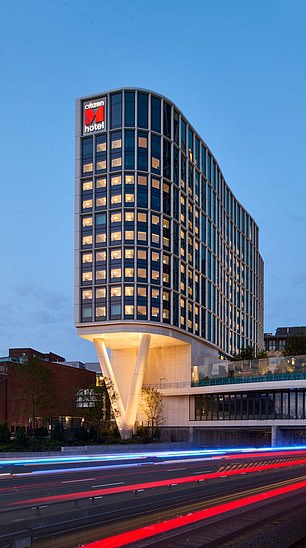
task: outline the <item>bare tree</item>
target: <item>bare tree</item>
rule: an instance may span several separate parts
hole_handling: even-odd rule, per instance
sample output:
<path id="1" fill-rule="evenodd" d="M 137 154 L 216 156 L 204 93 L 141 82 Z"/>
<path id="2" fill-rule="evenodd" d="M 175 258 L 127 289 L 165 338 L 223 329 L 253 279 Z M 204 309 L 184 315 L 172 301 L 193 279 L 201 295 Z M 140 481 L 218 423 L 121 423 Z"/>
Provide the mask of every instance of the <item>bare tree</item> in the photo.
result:
<path id="1" fill-rule="evenodd" d="M 154 434 L 154 429 L 161 425 L 164 421 L 163 411 L 164 409 L 164 404 L 162 396 L 159 391 L 152 387 L 147 387 L 142 389 L 142 400 L 140 406 L 146 416 L 148 421 L 148 425 L 151 430 L 151 436 L 153 440 Z"/>

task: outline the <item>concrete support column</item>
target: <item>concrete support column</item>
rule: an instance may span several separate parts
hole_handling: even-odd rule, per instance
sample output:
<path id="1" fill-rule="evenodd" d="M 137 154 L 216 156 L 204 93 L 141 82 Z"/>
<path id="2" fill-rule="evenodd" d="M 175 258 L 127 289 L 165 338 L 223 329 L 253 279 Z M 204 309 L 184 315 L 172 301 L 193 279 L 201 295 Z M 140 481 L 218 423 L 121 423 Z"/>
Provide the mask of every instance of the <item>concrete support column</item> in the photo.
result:
<path id="1" fill-rule="evenodd" d="M 138 406 L 141 396 L 141 391 L 142 387 L 146 361 L 150 344 L 151 336 L 147 334 L 141 335 L 140 344 L 138 351 L 134 370 L 129 392 L 126 409 L 126 422 L 129 427 L 133 429 L 136 419 L 137 410 Z"/>
<path id="2" fill-rule="evenodd" d="M 271 428 L 271 447 L 276 447 L 278 444 L 278 440 L 279 430 L 278 426 L 274 425 Z"/>

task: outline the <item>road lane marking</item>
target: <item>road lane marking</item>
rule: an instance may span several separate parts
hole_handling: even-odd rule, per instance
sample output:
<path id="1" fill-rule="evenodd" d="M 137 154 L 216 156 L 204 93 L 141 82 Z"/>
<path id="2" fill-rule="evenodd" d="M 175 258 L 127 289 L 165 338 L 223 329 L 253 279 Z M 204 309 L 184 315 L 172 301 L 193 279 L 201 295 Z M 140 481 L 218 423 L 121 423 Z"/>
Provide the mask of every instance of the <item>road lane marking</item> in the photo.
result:
<path id="1" fill-rule="evenodd" d="M 68 480 L 60 482 L 63 484 L 70 483 L 83 482 L 88 481 L 92 481 L 96 479 L 97 478 L 84 478 L 84 479 Z"/>
<path id="2" fill-rule="evenodd" d="M 203 470 L 205 471 L 200 471 L 192 473 L 192 475 L 196 475 L 205 473 L 210 472 L 212 471 L 210 470 Z"/>
<path id="3" fill-rule="evenodd" d="M 167 469 L 166 471 L 168 472 L 177 471 L 183 471 L 187 469 L 188 468 L 175 468 L 171 469 Z"/>
<path id="4" fill-rule="evenodd" d="M 112 483 L 97 485 L 93 485 L 90 487 L 94 488 L 105 487 L 116 485 L 121 485 L 125 483 L 126 482 L 114 482 L 116 483 Z"/>

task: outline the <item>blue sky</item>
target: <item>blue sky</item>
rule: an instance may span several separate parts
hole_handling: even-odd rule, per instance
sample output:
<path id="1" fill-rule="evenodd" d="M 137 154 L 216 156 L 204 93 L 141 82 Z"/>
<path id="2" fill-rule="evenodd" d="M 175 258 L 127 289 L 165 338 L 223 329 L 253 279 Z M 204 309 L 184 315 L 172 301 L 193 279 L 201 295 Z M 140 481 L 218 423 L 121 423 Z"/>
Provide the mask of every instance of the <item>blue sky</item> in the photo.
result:
<path id="1" fill-rule="evenodd" d="M 265 264 L 265 331 L 271 331 L 282 325 L 306 325 L 306 181 L 305 170 L 306 124 L 306 3 L 302 0 L 220 0 L 160 1 L 118 0 L 114 2 L 73 0 L 45 2 L 13 0 L 1 4 L 0 33 L 1 104 L 2 108 L 0 140 L 1 158 L 2 203 L 0 221 L 1 238 L 0 299 L 0 355 L 7 355 L 9 347 L 30 346 L 42 351 L 52 351 L 71 359 L 87 361 L 96 359 L 91 343 L 77 337 L 73 324 L 74 98 L 122 86 L 138 86 L 158 91 L 177 104 L 212 150 L 231 189 L 260 226 L 260 248 Z"/>

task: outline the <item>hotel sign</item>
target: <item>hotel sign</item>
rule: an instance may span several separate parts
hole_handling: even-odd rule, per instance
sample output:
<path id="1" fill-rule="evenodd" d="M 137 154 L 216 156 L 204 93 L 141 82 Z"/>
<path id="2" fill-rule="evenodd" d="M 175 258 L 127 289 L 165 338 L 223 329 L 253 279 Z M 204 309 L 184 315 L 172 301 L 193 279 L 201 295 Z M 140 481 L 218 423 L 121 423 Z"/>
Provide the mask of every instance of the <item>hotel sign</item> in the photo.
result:
<path id="1" fill-rule="evenodd" d="M 105 130 L 105 98 L 101 98 L 93 100 L 87 101 L 83 103 L 83 135 L 88 134 L 94 133 Z"/>

